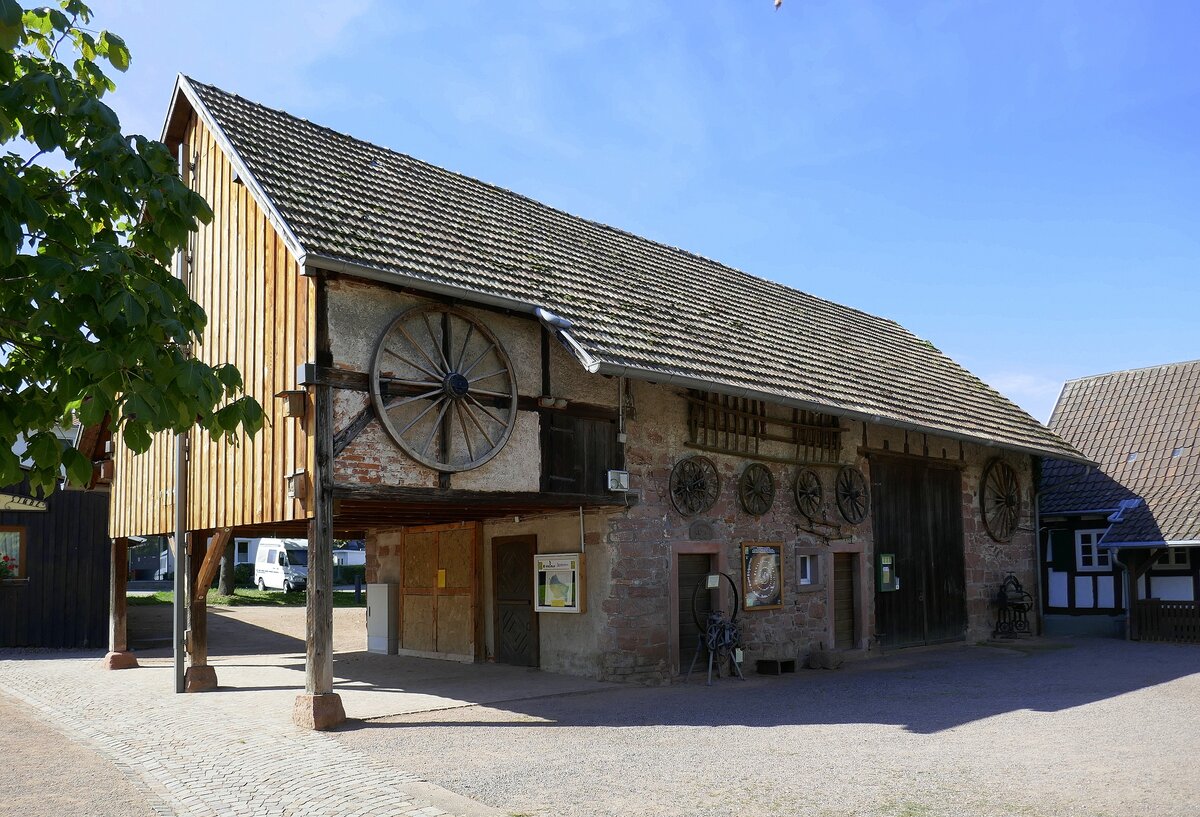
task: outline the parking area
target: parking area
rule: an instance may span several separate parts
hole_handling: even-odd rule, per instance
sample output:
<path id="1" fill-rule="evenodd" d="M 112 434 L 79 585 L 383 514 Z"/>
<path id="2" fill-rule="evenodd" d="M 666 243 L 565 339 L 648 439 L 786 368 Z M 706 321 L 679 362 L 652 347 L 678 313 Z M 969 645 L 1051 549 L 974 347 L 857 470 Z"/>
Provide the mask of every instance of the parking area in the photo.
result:
<path id="1" fill-rule="evenodd" d="M 50 732 L 96 757 L 95 786 L 128 814 L 434 814 L 596 817 L 603 815 L 884 815 L 891 817 L 990 815 L 1121 817 L 1132 814 L 1193 817 L 1200 792 L 1193 765 L 1200 746 L 1200 648 L 1094 639 L 1034 641 L 1011 648 L 964 646 L 904 652 L 838 669 L 734 680 L 656 688 L 620 686 L 496 665 L 470 665 L 362 654 L 362 609 L 335 610 L 337 686 L 352 721 L 334 734 L 305 733 L 290 724 L 290 702 L 303 682 L 303 608 L 245 608 L 212 611 L 212 655 L 223 690 L 185 697 L 173 694 L 168 652 L 141 651 L 142 669 L 107 673 L 95 669 L 95 654 L 39 652 L 0 654 L 0 702 L 42 729 L 6 737 L 5 753 L 20 753 L 22 739 L 47 744 Z"/>

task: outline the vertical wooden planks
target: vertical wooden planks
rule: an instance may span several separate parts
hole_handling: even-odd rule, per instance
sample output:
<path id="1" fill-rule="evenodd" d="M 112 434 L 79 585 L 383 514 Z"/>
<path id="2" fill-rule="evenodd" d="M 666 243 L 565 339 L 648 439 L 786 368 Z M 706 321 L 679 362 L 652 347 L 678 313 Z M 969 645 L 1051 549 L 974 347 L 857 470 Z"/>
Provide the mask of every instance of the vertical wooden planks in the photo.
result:
<path id="1" fill-rule="evenodd" d="M 185 136 L 184 151 L 198 158 L 188 183 L 211 205 L 215 219 L 199 229 L 192 241 L 190 294 L 209 318 L 194 354 L 209 365 L 231 362 L 242 372 L 245 393 L 257 399 L 264 409 L 264 430 L 252 439 L 241 435 L 236 446 L 211 441 L 206 431 L 191 433 L 189 528 L 198 530 L 308 518 L 305 502 L 287 500 L 283 475 L 302 468 L 311 475 L 314 459 L 312 422 L 285 418 L 276 393 L 294 387 L 296 366 L 309 360 L 316 340 L 312 280 L 301 277 L 299 266 L 245 185 L 233 181 L 231 165 L 201 121 L 193 117 Z M 136 458 L 118 450 L 113 489 L 113 514 L 110 532 L 113 537 L 165 533 L 173 530 L 173 513 L 163 494 L 174 486 L 174 448 L 172 434 L 157 435 L 149 453 Z"/>

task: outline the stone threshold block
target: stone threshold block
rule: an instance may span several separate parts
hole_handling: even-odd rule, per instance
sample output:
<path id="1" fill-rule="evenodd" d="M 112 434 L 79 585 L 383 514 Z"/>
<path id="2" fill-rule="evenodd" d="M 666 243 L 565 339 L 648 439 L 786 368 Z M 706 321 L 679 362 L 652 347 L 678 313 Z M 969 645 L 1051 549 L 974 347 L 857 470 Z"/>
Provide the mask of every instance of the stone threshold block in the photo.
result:
<path id="1" fill-rule="evenodd" d="M 109 651 L 100 661 L 100 665 L 102 669 L 109 670 L 116 670 L 133 668 L 137 668 L 139 665 L 136 658 L 132 652 L 126 651 Z"/>
<path id="2" fill-rule="evenodd" d="M 302 728 L 321 731 L 333 728 L 346 721 L 346 717 L 340 696 L 334 692 L 323 694 L 301 694 L 296 697 L 293 708 L 293 721 Z"/>
<path id="3" fill-rule="evenodd" d="M 208 691 L 217 689 L 218 685 L 215 668 L 207 665 L 198 665 L 188 667 L 185 672 L 185 693 Z"/>

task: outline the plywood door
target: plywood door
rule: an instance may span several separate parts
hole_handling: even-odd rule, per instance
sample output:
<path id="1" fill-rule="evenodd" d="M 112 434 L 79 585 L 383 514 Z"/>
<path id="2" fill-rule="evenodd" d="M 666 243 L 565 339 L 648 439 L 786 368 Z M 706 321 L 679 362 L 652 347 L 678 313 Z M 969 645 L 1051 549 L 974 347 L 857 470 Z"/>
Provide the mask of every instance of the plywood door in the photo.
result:
<path id="1" fill-rule="evenodd" d="M 473 590 L 474 567 L 475 531 L 473 527 L 440 532 L 438 547 L 438 569 L 444 571 L 444 586 L 437 588 L 437 597 L 435 631 L 437 652 L 461 655 L 473 655 Z"/>
<path id="2" fill-rule="evenodd" d="M 475 588 L 476 533 L 474 525 L 449 529 L 427 529 L 405 533 L 403 549 L 403 579 L 401 597 L 401 645 L 402 649 L 473 657 L 475 641 Z"/>

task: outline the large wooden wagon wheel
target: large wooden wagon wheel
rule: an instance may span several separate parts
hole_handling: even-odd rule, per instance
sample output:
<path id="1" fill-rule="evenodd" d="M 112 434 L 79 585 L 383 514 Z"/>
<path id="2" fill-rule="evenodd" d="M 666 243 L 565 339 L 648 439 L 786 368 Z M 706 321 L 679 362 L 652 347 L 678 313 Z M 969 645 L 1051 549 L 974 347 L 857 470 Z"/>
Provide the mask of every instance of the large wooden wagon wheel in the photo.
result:
<path id="1" fill-rule="evenodd" d="M 740 478 L 738 487 L 739 499 L 744 510 L 751 515 L 760 516 L 767 512 L 773 503 L 775 494 L 774 478 L 769 468 L 759 463 L 755 463 L 748 466 L 743 472 Z"/>
<path id="2" fill-rule="evenodd" d="M 670 477 L 670 493 L 673 504 L 682 515 L 688 516 L 706 511 L 714 505 L 719 493 L 719 477 L 715 466 L 709 459 L 699 456 L 694 456 L 679 461 L 672 470 Z"/>
<path id="3" fill-rule="evenodd" d="M 441 472 L 456 472 L 477 468 L 492 459 L 508 441 L 515 424 L 517 412 L 517 385 L 511 360 L 497 337 L 472 314 L 451 306 L 432 304 L 411 308 L 394 319 L 381 334 L 374 353 L 370 383 L 373 406 L 381 424 L 397 445 L 415 460 Z"/>
<path id="4" fill-rule="evenodd" d="M 811 521 L 816 521 L 821 514 L 823 495 L 823 488 L 818 474 L 810 468 L 804 468 L 797 473 L 793 490 L 795 502 L 799 511 Z"/>
<path id="5" fill-rule="evenodd" d="M 864 476 L 858 468 L 847 465 L 840 468 L 835 485 L 835 496 L 840 513 L 846 521 L 852 524 L 858 524 L 866 518 L 870 508 L 870 499 L 869 490 Z"/>
<path id="6" fill-rule="evenodd" d="M 980 492 L 981 514 L 987 531 L 994 540 L 1005 543 L 1011 539 L 1017 527 L 1021 506 L 1020 486 L 1015 470 L 1002 460 L 994 459 L 986 465 L 981 481 Z"/>

